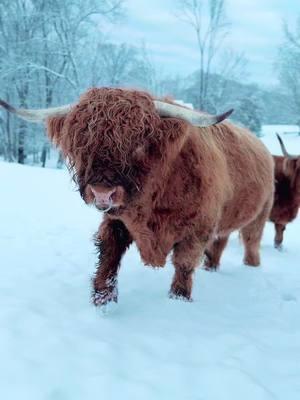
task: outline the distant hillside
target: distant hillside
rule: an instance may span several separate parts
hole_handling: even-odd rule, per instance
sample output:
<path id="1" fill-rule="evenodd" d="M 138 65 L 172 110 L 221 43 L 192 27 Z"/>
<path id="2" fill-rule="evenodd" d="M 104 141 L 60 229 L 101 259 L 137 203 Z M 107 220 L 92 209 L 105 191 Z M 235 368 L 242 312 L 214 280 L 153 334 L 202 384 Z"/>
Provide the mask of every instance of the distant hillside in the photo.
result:
<path id="1" fill-rule="evenodd" d="M 250 101 L 257 106 L 259 117 L 262 124 L 297 124 L 300 119 L 300 116 L 293 107 L 292 103 L 287 95 L 283 93 L 280 88 L 269 89 L 261 88 L 257 84 L 243 83 L 240 81 L 226 79 L 219 75 L 215 74 L 210 76 L 210 89 L 207 98 L 207 103 L 204 108 L 207 111 L 212 113 L 233 107 L 235 111 L 234 115 L 237 119 L 240 116 L 246 100 Z M 185 78 L 170 79 L 164 81 L 164 92 L 182 100 L 187 103 L 191 103 L 198 109 L 198 91 L 199 85 L 197 81 L 197 74 L 195 73 Z"/>

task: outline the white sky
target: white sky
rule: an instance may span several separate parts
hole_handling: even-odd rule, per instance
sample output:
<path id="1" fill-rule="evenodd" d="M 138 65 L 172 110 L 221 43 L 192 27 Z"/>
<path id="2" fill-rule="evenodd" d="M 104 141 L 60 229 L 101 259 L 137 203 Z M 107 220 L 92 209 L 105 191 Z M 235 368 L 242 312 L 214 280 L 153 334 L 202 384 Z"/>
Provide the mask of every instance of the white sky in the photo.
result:
<path id="1" fill-rule="evenodd" d="M 155 65 L 165 74 L 187 74 L 197 69 L 198 57 L 195 34 L 187 25 L 177 19 L 174 14 L 176 0 L 126 0 L 127 17 L 121 25 L 114 26 L 106 32 L 116 41 L 140 45 L 144 41 Z M 231 32 L 227 42 L 236 52 L 244 52 L 248 60 L 249 80 L 267 86 L 276 84 L 276 74 L 273 67 L 278 47 L 282 40 L 282 22 L 284 18 L 291 26 L 295 25 L 296 16 L 300 16 L 300 0 L 227 0 L 227 13 L 228 19 L 231 24 Z"/>

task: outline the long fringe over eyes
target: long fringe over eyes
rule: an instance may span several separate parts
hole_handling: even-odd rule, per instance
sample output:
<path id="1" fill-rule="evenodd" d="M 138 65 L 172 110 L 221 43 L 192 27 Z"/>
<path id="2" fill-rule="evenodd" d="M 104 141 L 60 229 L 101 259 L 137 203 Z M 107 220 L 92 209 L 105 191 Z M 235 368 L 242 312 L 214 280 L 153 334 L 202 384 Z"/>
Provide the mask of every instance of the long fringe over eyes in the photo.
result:
<path id="1" fill-rule="evenodd" d="M 106 88 L 93 88 L 84 94 L 77 105 L 65 116 L 48 119 L 48 133 L 50 140 L 58 146 L 67 160 L 74 179 L 78 184 L 79 180 L 87 182 L 92 178 L 95 169 L 108 165 L 113 168 L 124 171 L 131 166 L 134 151 L 143 143 L 145 139 L 158 140 L 161 120 L 155 109 L 151 96 L 145 92 Z"/>

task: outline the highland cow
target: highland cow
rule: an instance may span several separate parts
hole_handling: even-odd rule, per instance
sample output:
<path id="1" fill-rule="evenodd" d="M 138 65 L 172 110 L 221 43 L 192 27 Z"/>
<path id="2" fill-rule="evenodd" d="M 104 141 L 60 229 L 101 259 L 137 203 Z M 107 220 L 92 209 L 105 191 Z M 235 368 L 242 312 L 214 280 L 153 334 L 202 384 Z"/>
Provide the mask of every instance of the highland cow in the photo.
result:
<path id="1" fill-rule="evenodd" d="M 99 261 L 93 283 L 93 301 L 95 305 L 104 305 L 111 301 L 117 302 L 117 280 L 121 259 L 129 245 L 134 241 L 145 265 L 163 267 L 171 251 L 175 272 L 169 293 L 171 297 L 191 300 L 193 273 L 203 256 L 207 256 L 205 264 L 207 269 L 216 269 L 219 264 L 222 252 L 232 231 L 240 230 L 245 248 L 244 263 L 255 267 L 260 264 L 259 247 L 265 223 L 268 218 L 273 201 L 273 160 L 269 152 L 257 138 L 246 130 L 229 123 L 220 123 L 229 113 L 215 117 L 156 100 L 144 92 L 105 88 L 93 88 L 83 95 L 77 105 L 64 107 L 51 111 L 16 110 L 2 101 L 4 106 L 24 118 L 35 120 L 47 119 L 48 135 L 64 154 L 85 203 L 93 204 L 100 210 L 104 211 L 104 217 L 97 234 L 96 245 L 99 250 Z"/>
<path id="2" fill-rule="evenodd" d="M 297 217 L 300 204 L 300 156 L 294 156 L 289 154 L 286 149 L 281 137 L 277 134 L 278 139 L 284 156 L 273 156 L 275 163 L 275 192 L 273 208 L 271 209 L 270 220 L 275 224 L 275 235 L 274 244 L 275 248 L 280 249 L 282 248 L 283 236 L 287 224 L 293 221 Z"/>

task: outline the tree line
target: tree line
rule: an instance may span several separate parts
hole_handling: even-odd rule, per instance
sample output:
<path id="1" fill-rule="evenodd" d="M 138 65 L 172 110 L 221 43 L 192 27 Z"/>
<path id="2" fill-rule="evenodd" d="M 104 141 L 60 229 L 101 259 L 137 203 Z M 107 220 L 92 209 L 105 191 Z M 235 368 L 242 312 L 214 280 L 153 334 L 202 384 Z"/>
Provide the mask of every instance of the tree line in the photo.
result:
<path id="1" fill-rule="evenodd" d="M 120 0 L 0 0 L 0 70 L 1 98 L 19 107 L 49 107 L 74 101 L 80 93 L 92 86 L 126 86 L 145 89 L 158 96 L 168 95 L 194 104 L 195 108 L 202 109 L 212 113 L 231 107 L 236 109 L 235 118 L 259 134 L 261 122 L 298 122 L 300 79 L 300 21 L 294 34 L 284 27 L 284 42 L 279 50 L 276 67 L 282 87 L 273 91 L 262 90 L 257 85 L 245 84 L 247 61 L 244 55 L 224 46 L 224 41 L 230 33 L 231 26 L 226 14 L 226 0 L 177 0 L 176 17 L 191 27 L 197 44 L 199 62 L 195 66 L 195 72 L 189 76 L 167 77 L 155 68 L 146 46 L 142 44 L 134 46 L 126 43 L 114 43 L 103 33 L 102 26 L 108 23 L 116 25 L 126 17 L 126 1 Z M 40 126 L 30 126 L 3 112 L 0 116 L 0 156 L 7 160 L 22 163 L 39 163 L 44 166 L 50 146 Z M 59 157 L 58 166 L 63 162 Z"/>

